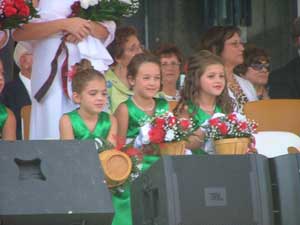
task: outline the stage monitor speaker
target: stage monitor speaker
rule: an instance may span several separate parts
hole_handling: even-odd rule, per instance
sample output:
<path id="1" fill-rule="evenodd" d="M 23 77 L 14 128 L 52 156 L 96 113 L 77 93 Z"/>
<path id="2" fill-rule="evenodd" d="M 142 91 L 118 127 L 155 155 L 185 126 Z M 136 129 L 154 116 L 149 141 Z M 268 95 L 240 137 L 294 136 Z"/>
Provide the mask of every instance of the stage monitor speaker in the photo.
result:
<path id="1" fill-rule="evenodd" d="M 0 225 L 97 225 L 101 224 L 106 225 L 110 225 L 114 214 L 110 193 L 106 186 L 103 182 L 104 178 L 95 145 L 93 141 L 64 141 L 49 140 L 45 141 L 32 141 L 0 142 Z"/>
<path id="2" fill-rule="evenodd" d="M 272 202 L 271 186 L 269 172 L 269 165 L 267 159 L 262 155 L 254 155 L 217 156 L 177 156 L 175 157 L 165 156 L 155 163 L 152 167 L 133 182 L 131 189 L 131 198 L 133 221 L 133 225 L 235 225 L 273 225 Z"/>
<path id="3" fill-rule="evenodd" d="M 279 212 L 275 218 L 276 220 L 276 224 L 289 225 L 300 225 L 300 154 L 286 154 L 288 155 L 279 156 L 271 159 L 271 167 L 272 181 L 274 189 L 274 194 L 275 204 L 276 208 Z"/>

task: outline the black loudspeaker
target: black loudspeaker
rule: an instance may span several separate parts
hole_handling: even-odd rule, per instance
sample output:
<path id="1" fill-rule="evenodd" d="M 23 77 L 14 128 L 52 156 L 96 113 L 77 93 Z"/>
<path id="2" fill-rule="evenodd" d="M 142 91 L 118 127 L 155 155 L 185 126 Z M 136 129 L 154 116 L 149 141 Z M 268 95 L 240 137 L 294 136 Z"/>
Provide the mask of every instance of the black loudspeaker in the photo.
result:
<path id="1" fill-rule="evenodd" d="M 274 197 L 276 204 L 276 208 L 279 212 L 276 217 L 276 224 L 285 225 L 300 225 L 300 154 L 288 154 L 271 159 L 271 163 L 272 181 L 274 189 Z"/>
<path id="2" fill-rule="evenodd" d="M 110 193 L 106 186 L 103 182 L 104 178 L 95 146 L 94 141 L 60 141 L 49 140 L 45 141 L 32 141 L 0 142 L 0 225 L 100 225 L 110 225 L 114 214 Z"/>
<path id="3" fill-rule="evenodd" d="M 217 155 L 213 156 L 175 156 L 177 157 L 164 156 L 147 171 L 134 181 L 131 188 L 131 198 L 133 221 L 133 225 L 235 225 L 272 225 L 273 223 L 271 186 L 269 172 L 269 167 L 268 160 L 264 157 L 260 155 L 220 156 Z"/>

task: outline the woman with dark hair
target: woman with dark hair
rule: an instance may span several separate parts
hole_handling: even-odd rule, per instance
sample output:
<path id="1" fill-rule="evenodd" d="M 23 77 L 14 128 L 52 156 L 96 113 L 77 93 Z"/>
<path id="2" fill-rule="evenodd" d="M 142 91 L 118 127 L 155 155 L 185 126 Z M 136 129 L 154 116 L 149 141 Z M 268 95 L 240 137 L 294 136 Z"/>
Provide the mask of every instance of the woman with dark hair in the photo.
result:
<path id="1" fill-rule="evenodd" d="M 155 54 L 159 57 L 161 65 L 162 75 L 162 92 L 160 93 L 162 97 L 164 97 L 167 101 L 171 101 L 171 102 L 175 101 L 179 101 L 180 97 L 180 94 L 178 89 L 177 88 L 177 82 L 181 73 L 183 65 L 183 56 L 181 52 L 176 45 L 171 44 L 167 44 L 161 45 L 155 52 Z"/>
<path id="2" fill-rule="evenodd" d="M 233 98 L 235 106 L 235 111 L 242 112 L 244 104 L 249 101 L 253 101 L 257 100 L 256 92 L 253 86 L 249 81 L 242 78 L 234 74 L 234 68 L 238 65 L 242 64 L 244 61 L 243 55 L 244 49 L 243 43 L 241 41 L 240 32 L 239 28 L 232 26 L 218 26 L 210 29 L 205 33 L 201 40 L 200 45 L 200 49 L 208 50 L 220 56 L 223 60 L 225 67 L 227 85 L 230 97 Z"/>
<path id="3" fill-rule="evenodd" d="M 115 36 L 114 40 L 109 47 L 109 49 L 115 61 L 114 65 L 105 73 L 105 78 L 107 82 L 108 94 L 109 95 L 110 111 L 113 113 L 116 109 L 120 103 L 127 100 L 129 96 L 132 96 L 133 94 L 130 88 L 127 78 L 127 66 L 131 60 L 135 55 L 143 52 L 143 48 L 138 38 L 137 32 L 135 28 L 131 26 L 127 26 L 125 27 L 121 27 L 116 30 Z"/>
<path id="4" fill-rule="evenodd" d="M 269 56 L 264 49 L 259 48 L 253 45 L 249 45 L 245 47 L 244 56 L 244 63 L 238 66 L 235 70 L 237 73 L 243 77 L 251 82 L 255 88 L 258 99 L 269 99 L 268 91 L 266 87 L 267 84 L 270 71 L 270 58 Z"/>

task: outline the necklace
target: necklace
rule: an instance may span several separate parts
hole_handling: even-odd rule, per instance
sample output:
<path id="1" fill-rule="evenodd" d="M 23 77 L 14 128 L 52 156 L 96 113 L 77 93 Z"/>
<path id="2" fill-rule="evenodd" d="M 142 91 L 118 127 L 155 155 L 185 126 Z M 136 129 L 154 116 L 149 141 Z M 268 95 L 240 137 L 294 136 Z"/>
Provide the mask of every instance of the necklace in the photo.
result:
<path id="1" fill-rule="evenodd" d="M 143 111 L 146 112 L 152 112 L 153 111 L 155 106 L 155 101 L 152 106 L 148 108 L 143 107 L 138 104 L 133 97 L 131 98 L 135 105 Z"/>
<path id="2" fill-rule="evenodd" d="M 199 103 L 199 108 L 200 108 L 205 112 L 211 115 L 214 114 L 216 105 L 214 104 L 211 109 L 203 108 Z"/>

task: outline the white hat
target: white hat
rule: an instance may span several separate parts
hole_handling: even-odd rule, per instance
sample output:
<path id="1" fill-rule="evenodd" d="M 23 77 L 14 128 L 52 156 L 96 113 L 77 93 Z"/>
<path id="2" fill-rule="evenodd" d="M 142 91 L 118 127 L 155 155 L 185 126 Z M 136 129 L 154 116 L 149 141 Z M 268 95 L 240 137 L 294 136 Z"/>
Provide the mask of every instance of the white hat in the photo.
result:
<path id="1" fill-rule="evenodd" d="M 21 56 L 25 54 L 32 54 L 33 51 L 32 46 L 29 42 L 21 41 L 19 42 L 18 42 L 15 48 L 13 58 L 14 56 L 14 60 L 17 66 L 20 68 L 20 66 L 19 61 Z"/>

